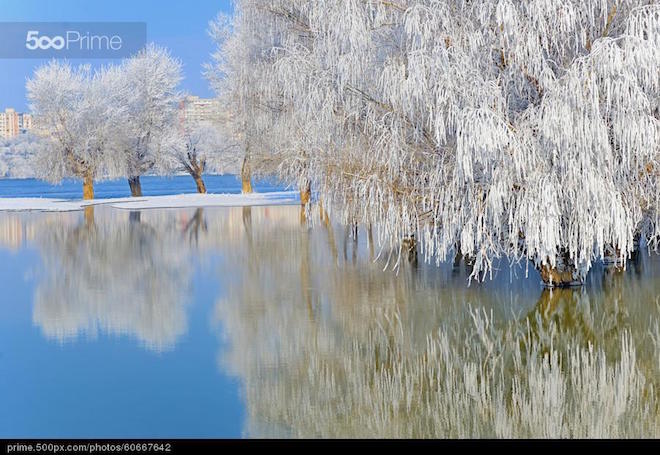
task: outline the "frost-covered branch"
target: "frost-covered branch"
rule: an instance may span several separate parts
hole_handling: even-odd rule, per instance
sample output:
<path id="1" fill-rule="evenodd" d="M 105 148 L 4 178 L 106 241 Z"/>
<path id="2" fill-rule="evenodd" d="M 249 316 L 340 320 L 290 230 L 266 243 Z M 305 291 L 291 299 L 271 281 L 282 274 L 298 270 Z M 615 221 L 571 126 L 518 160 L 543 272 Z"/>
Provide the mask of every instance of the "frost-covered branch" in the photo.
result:
<path id="1" fill-rule="evenodd" d="M 538 268 L 578 283 L 593 263 L 615 251 L 620 263 L 635 249 L 640 236 L 653 245 L 659 237 L 657 172 L 660 142 L 660 6 L 645 0 L 574 1 L 544 0 L 521 1 L 413 0 L 392 2 L 356 0 L 238 0 L 234 19 L 225 21 L 223 44 L 214 56 L 218 94 L 232 100 L 228 105 L 255 169 L 272 174 L 293 185 L 310 181 L 322 202 L 344 221 L 374 224 L 381 242 L 393 246 L 414 233 L 426 258 L 444 261 L 459 253 L 476 258 L 474 277 L 489 274 L 493 257 L 530 260 Z"/>

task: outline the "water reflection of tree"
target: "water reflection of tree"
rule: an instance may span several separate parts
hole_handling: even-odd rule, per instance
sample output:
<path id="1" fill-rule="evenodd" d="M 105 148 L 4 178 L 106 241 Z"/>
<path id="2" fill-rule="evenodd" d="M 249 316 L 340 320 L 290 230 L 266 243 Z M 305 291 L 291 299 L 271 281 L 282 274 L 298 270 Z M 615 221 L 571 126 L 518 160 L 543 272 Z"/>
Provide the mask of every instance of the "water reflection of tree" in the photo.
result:
<path id="1" fill-rule="evenodd" d="M 184 230 L 188 237 L 190 244 L 195 246 L 199 246 L 200 236 L 204 236 L 208 231 L 208 227 L 203 208 L 197 208 L 194 214 L 186 224 Z"/>
<path id="2" fill-rule="evenodd" d="M 356 254 L 333 256 L 334 233 L 321 226 L 312 230 L 292 224 L 251 223 L 248 237 L 229 248 L 224 282 L 225 294 L 216 307 L 228 345 L 220 361 L 242 381 L 248 412 L 247 434 L 254 436 L 510 437 L 515 436 L 658 436 L 658 401 L 654 394 L 660 374 L 660 345 L 656 300 L 660 285 L 649 279 L 596 282 L 585 291 L 542 292 L 536 304 L 522 305 L 517 301 L 535 298 L 476 285 L 466 290 L 463 272 L 452 285 L 452 271 L 438 279 L 438 273 L 404 264 L 397 272 L 383 272 L 383 264 L 369 262 L 366 242 Z M 527 311 L 510 312 L 512 302 Z"/>
<path id="3" fill-rule="evenodd" d="M 589 277 L 590 284 L 587 288 L 543 290 L 537 305 L 523 321 L 528 324 L 531 339 L 547 350 L 554 344 L 567 345 L 572 342 L 585 346 L 592 345 L 608 353 L 611 359 L 620 359 L 622 355 L 620 341 L 622 337 L 630 336 L 637 353 L 637 365 L 644 374 L 649 386 L 656 390 L 660 387 L 660 350 L 654 340 L 654 332 L 658 334 L 658 315 L 660 311 L 660 280 L 654 278 L 653 270 L 644 271 L 644 267 L 649 268 L 657 267 L 658 262 L 645 255 L 643 265 L 640 258 L 629 265 L 629 269 L 625 271 L 596 267 Z"/>
<path id="4" fill-rule="evenodd" d="M 189 282 L 191 277 L 188 244 L 184 242 L 174 216 L 164 211 L 148 215 L 96 209 L 96 213 L 48 215 L 61 218 L 62 222 L 52 224 L 36 236 L 43 262 L 42 275 L 35 293 L 33 319 L 48 337 L 64 341 L 85 334 L 94 336 L 99 332 L 133 336 L 150 349 L 159 351 L 173 347 L 176 341 L 187 329 L 185 305 L 188 299 Z M 64 222 L 65 218 L 78 217 L 78 223 Z"/>

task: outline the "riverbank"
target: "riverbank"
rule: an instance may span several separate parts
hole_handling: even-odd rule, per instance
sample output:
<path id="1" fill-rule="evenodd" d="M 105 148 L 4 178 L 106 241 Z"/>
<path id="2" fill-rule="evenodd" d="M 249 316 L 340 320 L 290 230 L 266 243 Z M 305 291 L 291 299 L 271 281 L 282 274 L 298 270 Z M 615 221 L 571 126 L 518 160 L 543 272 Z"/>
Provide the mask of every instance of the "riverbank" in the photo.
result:
<path id="1" fill-rule="evenodd" d="M 44 212 L 64 212 L 79 211 L 89 207 L 102 205 L 118 209 L 131 210 L 181 208 L 262 206 L 279 205 L 293 205 L 299 203 L 298 193 L 294 191 L 278 191 L 278 192 L 243 194 L 187 194 L 156 196 L 150 196 L 135 198 L 130 197 L 88 200 L 53 199 L 49 198 L 0 198 L 0 211 L 9 212 L 37 211 Z"/>

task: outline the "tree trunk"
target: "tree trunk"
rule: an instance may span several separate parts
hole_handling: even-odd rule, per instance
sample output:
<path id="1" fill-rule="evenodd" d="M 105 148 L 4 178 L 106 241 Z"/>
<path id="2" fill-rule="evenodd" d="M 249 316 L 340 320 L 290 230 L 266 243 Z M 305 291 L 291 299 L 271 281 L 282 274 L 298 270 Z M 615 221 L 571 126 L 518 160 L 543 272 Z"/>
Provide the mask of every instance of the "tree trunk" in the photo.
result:
<path id="1" fill-rule="evenodd" d="M 328 213 L 325 210 L 323 206 L 322 202 L 319 202 L 319 216 L 320 222 L 326 225 L 330 224 L 330 221 Z"/>
<path id="2" fill-rule="evenodd" d="M 300 278 L 300 285 L 302 298 L 307 307 L 309 320 L 313 322 L 315 319 L 314 298 L 311 277 L 310 254 L 310 233 L 306 231 L 302 234 L 301 243 Z"/>
<path id="3" fill-rule="evenodd" d="M 453 263 L 454 270 L 460 268 L 461 263 L 464 262 L 465 270 L 471 274 L 475 263 L 475 257 L 468 255 L 463 255 L 461 251 L 461 247 L 460 243 L 454 247 L 456 252 Z"/>
<path id="4" fill-rule="evenodd" d="M 631 253 L 629 261 L 632 266 L 633 266 L 633 270 L 637 273 L 641 273 L 641 234 L 637 232 L 634 236 L 634 249 Z"/>
<path id="5" fill-rule="evenodd" d="M 375 258 L 375 251 L 372 226 L 373 225 L 369 224 L 367 230 L 367 235 L 369 251 L 369 258 L 371 262 L 373 262 Z"/>
<path id="6" fill-rule="evenodd" d="M 616 272 L 620 273 L 624 271 L 625 267 L 624 261 L 620 257 L 621 252 L 619 248 L 606 245 L 603 260 L 603 264 L 606 271 L 612 272 Z"/>
<path id="7" fill-rule="evenodd" d="M 83 200 L 90 200 L 94 199 L 94 187 L 93 176 L 89 173 L 84 176 L 83 182 Z"/>
<path id="8" fill-rule="evenodd" d="M 245 194 L 252 193 L 253 191 L 251 180 L 251 171 L 248 160 L 248 156 L 245 156 L 242 167 L 241 171 L 242 189 L 242 193 Z"/>
<path id="9" fill-rule="evenodd" d="M 300 200 L 301 204 L 300 215 L 300 221 L 301 225 L 307 223 L 307 207 L 311 199 L 311 182 L 306 182 L 300 189 Z"/>
<path id="10" fill-rule="evenodd" d="M 202 194 L 206 194 L 207 192 L 206 187 L 201 175 L 195 175 L 193 177 L 197 186 L 197 189 L 198 193 Z"/>
<path id="11" fill-rule="evenodd" d="M 402 240 L 402 254 L 404 254 L 409 263 L 416 265 L 418 261 L 417 248 L 417 242 L 414 234 L 412 234 Z"/>
<path id="12" fill-rule="evenodd" d="M 300 200 L 301 204 L 303 207 L 307 205 L 311 200 L 311 182 L 306 182 L 300 190 Z"/>
<path id="13" fill-rule="evenodd" d="M 334 234 L 334 230 L 328 214 L 325 210 L 322 202 L 319 202 L 319 215 L 320 221 L 326 230 L 327 236 L 328 245 L 333 258 L 335 264 L 337 264 L 338 256 L 338 251 L 336 246 Z"/>
<path id="14" fill-rule="evenodd" d="M 140 197 L 143 195 L 142 192 L 141 184 L 140 180 L 140 176 L 129 177 L 128 181 L 131 192 L 131 196 L 134 197 Z"/>
<path id="15" fill-rule="evenodd" d="M 553 268 L 547 265 L 541 266 L 539 270 L 542 279 L 545 286 L 551 288 L 563 288 L 579 286 L 583 284 L 573 267 L 561 264 Z"/>
<path id="16" fill-rule="evenodd" d="M 343 245 L 344 260 L 348 263 L 348 253 L 349 249 L 351 250 L 351 261 L 355 264 L 357 260 L 358 248 L 358 227 L 357 223 L 350 223 L 345 226 Z M 351 240 L 350 244 L 350 249 L 349 247 L 349 239 Z"/>
<path id="17" fill-rule="evenodd" d="M 539 272 L 545 286 L 549 288 L 563 288 L 580 286 L 583 284 L 583 280 L 579 273 L 575 264 L 567 251 L 562 249 L 557 256 L 554 267 L 547 264 L 543 264 L 536 266 Z"/>

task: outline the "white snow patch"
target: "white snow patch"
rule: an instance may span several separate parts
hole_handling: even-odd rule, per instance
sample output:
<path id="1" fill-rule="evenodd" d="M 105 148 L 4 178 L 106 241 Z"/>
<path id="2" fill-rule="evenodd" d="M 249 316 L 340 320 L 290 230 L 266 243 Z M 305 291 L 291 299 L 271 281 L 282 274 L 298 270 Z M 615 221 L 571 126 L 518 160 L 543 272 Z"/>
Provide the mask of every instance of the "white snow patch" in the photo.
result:
<path id="1" fill-rule="evenodd" d="M 299 203 L 298 193 L 294 191 L 282 192 L 243 194 L 188 194 L 161 196 L 150 196 L 135 198 L 98 199 L 89 201 L 39 198 L 0 198 L 0 211 L 29 211 L 62 212 L 78 211 L 90 206 L 108 206 L 118 209 L 132 210 L 178 208 L 263 206 L 284 205 L 291 205 Z"/>

